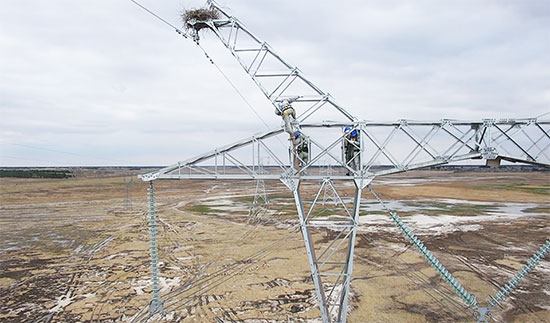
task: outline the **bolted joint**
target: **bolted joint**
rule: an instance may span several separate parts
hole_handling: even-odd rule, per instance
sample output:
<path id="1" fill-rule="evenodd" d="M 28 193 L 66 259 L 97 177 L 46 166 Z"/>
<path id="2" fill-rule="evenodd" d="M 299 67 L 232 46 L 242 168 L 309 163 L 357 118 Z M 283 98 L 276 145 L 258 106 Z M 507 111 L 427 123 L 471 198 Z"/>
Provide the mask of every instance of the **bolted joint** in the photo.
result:
<path id="1" fill-rule="evenodd" d="M 498 156 L 498 152 L 496 148 L 494 147 L 483 147 L 479 151 L 484 159 L 493 160 L 497 158 Z"/>
<path id="2" fill-rule="evenodd" d="M 482 122 L 483 120 L 483 125 L 486 127 L 490 127 L 494 125 L 496 123 L 496 119 L 483 119 Z"/>

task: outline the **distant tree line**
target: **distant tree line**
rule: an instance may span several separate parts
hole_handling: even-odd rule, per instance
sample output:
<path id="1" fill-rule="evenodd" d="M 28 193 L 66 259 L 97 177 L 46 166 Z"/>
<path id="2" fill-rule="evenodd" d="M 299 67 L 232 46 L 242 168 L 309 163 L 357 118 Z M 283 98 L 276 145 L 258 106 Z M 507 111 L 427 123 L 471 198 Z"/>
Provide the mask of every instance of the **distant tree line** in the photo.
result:
<path id="1" fill-rule="evenodd" d="M 0 177 L 4 177 L 27 178 L 54 178 L 59 179 L 72 177 L 72 173 L 68 170 L 51 170 L 29 169 L 0 169 Z"/>

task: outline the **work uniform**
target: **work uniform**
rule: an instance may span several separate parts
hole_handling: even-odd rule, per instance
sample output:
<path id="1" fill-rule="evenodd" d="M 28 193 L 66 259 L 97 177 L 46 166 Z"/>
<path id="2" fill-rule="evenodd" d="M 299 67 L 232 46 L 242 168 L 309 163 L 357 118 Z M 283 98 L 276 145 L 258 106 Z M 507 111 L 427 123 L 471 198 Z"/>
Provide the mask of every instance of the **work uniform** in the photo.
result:
<path id="1" fill-rule="evenodd" d="M 305 164 L 307 164 L 309 155 L 308 152 L 309 148 L 308 146 L 308 142 L 305 138 L 301 133 L 298 137 L 294 137 L 292 141 L 296 153 L 298 165 L 294 165 L 297 167 L 301 167 Z"/>
<path id="2" fill-rule="evenodd" d="M 294 133 L 299 130 L 295 124 L 295 122 L 296 114 L 294 108 L 287 101 L 283 101 L 277 109 L 276 107 L 275 113 L 280 116 L 282 116 L 284 123 L 284 131 L 290 134 L 290 135 L 294 135 Z"/>
<path id="3" fill-rule="evenodd" d="M 346 135 L 344 143 L 345 155 L 346 160 L 346 164 L 353 169 L 356 170 L 358 169 L 359 161 L 359 155 L 357 155 L 360 149 L 359 138 L 357 130 L 354 137 L 350 134 Z"/>

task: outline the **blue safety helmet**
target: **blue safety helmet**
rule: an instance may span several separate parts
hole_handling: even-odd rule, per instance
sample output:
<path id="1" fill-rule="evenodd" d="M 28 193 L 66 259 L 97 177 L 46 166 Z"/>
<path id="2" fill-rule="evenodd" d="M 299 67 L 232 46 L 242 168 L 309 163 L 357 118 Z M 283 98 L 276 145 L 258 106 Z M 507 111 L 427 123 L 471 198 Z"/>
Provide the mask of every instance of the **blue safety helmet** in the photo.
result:
<path id="1" fill-rule="evenodd" d="M 350 126 L 346 126 L 344 130 L 344 132 L 347 132 L 351 130 L 351 127 Z"/>
<path id="2" fill-rule="evenodd" d="M 288 106 L 291 106 L 288 100 L 283 100 L 283 101 L 279 103 L 280 108 L 283 109 Z"/>
<path id="3" fill-rule="evenodd" d="M 350 135 L 353 137 L 357 136 L 357 130 L 353 130 Z"/>
<path id="4" fill-rule="evenodd" d="M 300 131 L 299 133 L 298 131 L 294 133 L 295 138 L 298 138 L 300 135 Z"/>

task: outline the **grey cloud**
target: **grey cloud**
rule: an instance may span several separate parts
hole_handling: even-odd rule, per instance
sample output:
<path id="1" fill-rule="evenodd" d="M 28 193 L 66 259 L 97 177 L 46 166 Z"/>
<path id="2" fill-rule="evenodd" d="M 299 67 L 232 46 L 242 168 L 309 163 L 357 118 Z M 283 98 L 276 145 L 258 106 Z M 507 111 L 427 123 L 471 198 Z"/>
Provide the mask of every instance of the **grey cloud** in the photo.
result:
<path id="1" fill-rule="evenodd" d="M 119 157 L 128 163 L 151 164 L 170 163 L 214 148 L 265 128 L 226 81 L 195 46 L 129 2 L 104 0 L 89 2 L 56 0 L 52 1 L 13 1 L 0 12 L 0 108 L 1 150 L 6 142 L 37 144 L 77 153 Z M 301 68 L 307 76 L 355 114 L 366 119 L 389 120 L 401 118 L 431 119 L 438 118 L 526 117 L 546 113 L 550 105 L 550 46 L 547 40 L 550 28 L 548 1 L 347 1 L 339 2 L 218 0 L 260 37 L 268 41 L 285 59 Z M 216 62 L 268 123 L 276 128 L 280 122 L 273 114 L 271 106 L 226 50 L 212 35 L 204 34 L 202 43 Z M 202 0 L 165 1 L 141 0 L 143 4 L 178 26 L 181 8 L 202 6 Z M 18 151 L 28 159 L 40 160 L 41 153 L 12 149 L 9 153 L 17 157 Z M 17 160 L 2 160 L 1 164 L 17 164 Z M 47 155 L 52 161 L 61 156 Z"/>

